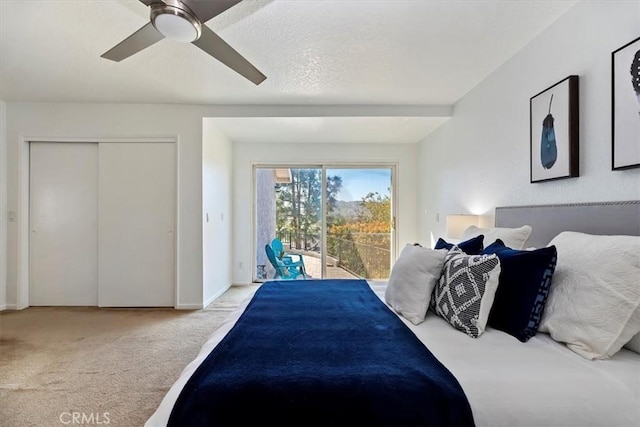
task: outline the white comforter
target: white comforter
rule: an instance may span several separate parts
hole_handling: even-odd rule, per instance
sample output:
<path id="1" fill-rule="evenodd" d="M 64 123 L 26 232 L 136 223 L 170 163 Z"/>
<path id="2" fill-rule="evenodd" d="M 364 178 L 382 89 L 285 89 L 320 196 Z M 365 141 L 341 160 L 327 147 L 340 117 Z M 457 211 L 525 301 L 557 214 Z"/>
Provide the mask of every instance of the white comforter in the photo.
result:
<path id="1" fill-rule="evenodd" d="M 456 330 L 435 314 L 429 313 L 425 322 L 416 326 L 402 318 L 405 323 L 428 348 L 458 379 L 469 400 L 477 426 L 640 426 L 640 354 L 624 349 L 608 360 L 592 361 L 586 360 L 544 334 L 538 334 L 524 344 L 509 335 L 489 327 L 479 339 L 474 339 Z M 246 307 L 247 301 L 233 313 L 205 344 L 197 358 L 188 365 L 166 395 L 158 409 L 147 422 L 146 426 L 166 426 L 173 406 L 184 385 L 199 365 L 233 326 Z M 380 286 L 373 286 L 378 296 L 382 296 Z"/>

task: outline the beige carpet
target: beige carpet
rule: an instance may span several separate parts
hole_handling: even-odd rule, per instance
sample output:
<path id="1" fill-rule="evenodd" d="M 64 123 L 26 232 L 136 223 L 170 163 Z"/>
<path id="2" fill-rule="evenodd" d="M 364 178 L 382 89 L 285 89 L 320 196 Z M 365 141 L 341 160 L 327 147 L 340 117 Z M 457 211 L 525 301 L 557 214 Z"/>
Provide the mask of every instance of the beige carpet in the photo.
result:
<path id="1" fill-rule="evenodd" d="M 197 354 L 208 337 L 239 304 L 254 293 L 258 286 L 233 287 L 204 311 L 178 311 L 170 309 L 119 309 L 36 307 L 21 311 L 0 313 L 0 426 L 53 426 L 72 425 L 73 412 L 85 415 L 85 424 L 107 424 L 113 426 L 141 426 L 156 409 L 166 392 L 184 368 Z"/>

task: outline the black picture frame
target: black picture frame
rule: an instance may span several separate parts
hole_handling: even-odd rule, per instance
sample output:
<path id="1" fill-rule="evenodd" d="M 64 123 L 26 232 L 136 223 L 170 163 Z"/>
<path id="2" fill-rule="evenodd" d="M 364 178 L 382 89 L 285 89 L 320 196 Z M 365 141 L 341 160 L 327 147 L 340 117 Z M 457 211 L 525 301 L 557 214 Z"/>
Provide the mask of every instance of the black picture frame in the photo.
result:
<path id="1" fill-rule="evenodd" d="M 612 52 L 611 58 L 611 162 L 612 170 L 622 170 L 640 167 L 640 36 Z"/>
<path id="2" fill-rule="evenodd" d="M 570 75 L 530 98 L 530 183 L 544 182 L 575 177 L 579 177 L 579 75 Z"/>

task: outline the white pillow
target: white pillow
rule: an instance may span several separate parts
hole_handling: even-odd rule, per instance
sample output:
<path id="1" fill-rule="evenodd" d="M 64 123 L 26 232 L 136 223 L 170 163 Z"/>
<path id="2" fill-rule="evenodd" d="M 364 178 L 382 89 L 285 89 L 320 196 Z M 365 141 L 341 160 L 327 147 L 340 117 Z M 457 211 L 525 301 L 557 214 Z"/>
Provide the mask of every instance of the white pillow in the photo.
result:
<path id="1" fill-rule="evenodd" d="M 637 353 L 640 353 L 640 333 L 634 336 L 624 347 Z"/>
<path id="2" fill-rule="evenodd" d="M 571 350 L 588 359 L 606 359 L 614 354 L 640 330 L 640 237 L 630 236 L 597 236 L 573 232 L 562 232 L 549 243 L 557 247 L 558 259 L 549 296 L 545 308 L 539 330 L 550 334 L 556 341 L 565 342 Z"/>
<path id="3" fill-rule="evenodd" d="M 467 228 L 463 234 L 462 239 L 464 241 L 482 234 L 484 235 L 484 247 L 488 246 L 493 243 L 498 239 L 501 239 L 508 248 L 520 250 L 525 247 L 524 246 L 531 233 L 532 229 L 529 225 L 525 225 L 518 228 L 497 228 L 485 229 L 474 226 Z"/>
<path id="4" fill-rule="evenodd" d="M 385 301 L 398 313 L 414 324 L 418 324 L 424 321 L 434 287 L 440 277 L 446 256 L 448 252 L 446 249 L 440 250 L 434 250 L 407 244 L 394 265 L 391 273 L 385 293 Z"/>

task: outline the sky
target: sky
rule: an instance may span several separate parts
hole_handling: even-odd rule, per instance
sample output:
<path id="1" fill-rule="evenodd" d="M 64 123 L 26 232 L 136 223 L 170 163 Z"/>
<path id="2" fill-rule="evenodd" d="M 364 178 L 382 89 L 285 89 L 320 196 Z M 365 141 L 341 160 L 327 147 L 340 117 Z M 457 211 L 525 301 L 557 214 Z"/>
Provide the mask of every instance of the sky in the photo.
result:
<path id="1" fill-rule="evenodd" d="M 349 201 L 360 200 L 370 192 L 377 192 L 383 195 L 390 194 L 389 188 L 391 185 L 391 169 L 379 168 L 381 169 L 327 169 L 327 176 L 332 176 L 336 175 L 342 177 L 342 188 L 338 196 L 338 200 Z"/>

